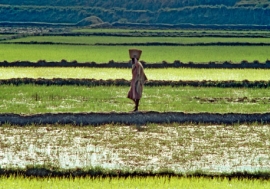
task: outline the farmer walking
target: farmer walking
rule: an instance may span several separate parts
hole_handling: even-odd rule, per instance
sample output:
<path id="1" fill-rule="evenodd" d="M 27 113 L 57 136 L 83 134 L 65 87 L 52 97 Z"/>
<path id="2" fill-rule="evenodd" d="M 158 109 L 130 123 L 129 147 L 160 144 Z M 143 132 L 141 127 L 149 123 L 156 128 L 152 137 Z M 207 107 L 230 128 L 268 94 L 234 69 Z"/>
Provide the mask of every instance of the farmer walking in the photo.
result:
<path id="1" fill-rule="evenodd" d="M 131 86 L 127 97 L 132 100 L 133 100 L 135 104 L 134 111 L 138 111 L 139 102 L 141 97 L 142 97 L 143 86 L 144 84 L 147 80 L 147 78 L 144 72 L 143 66 L 142 65 L 139 61 L 142 51 L 137 49 L 129 49 L 129 53 L 130 57 L 132 60 L 132 75 Z"/>

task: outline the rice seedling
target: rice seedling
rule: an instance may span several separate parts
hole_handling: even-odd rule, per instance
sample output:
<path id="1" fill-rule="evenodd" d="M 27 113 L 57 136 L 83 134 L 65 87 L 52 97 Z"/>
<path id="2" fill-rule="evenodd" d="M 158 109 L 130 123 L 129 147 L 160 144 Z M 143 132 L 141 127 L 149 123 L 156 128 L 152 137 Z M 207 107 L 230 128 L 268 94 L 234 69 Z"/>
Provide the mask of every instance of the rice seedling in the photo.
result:
<path id="1" fill-rule="evenodd" d="M 239 81 L 247 80 L 252 81 L 266 81 L 270 80 L 270 70 L 266 69 L 201 69 L 179 68 L 168 68 L 166 69 L 145 69 L 145 72 L 149 80 L 166 80 L 170 81 L 189 80 L 196 80 L 201 81 L 205 80 L 220 81 L 232 80 Z M 95 79 L 99 80 L 100 79 L 106 80 L 113 79 L 123 79 L 130 80 L 131 76 L 131 69 L 104 68 L 61 68 L 57 67 L 51 68 L 44 68 L 22 67 L 0 67 L 0 79 L 21 78 L 44 78 L 48 79 L 59 78 Z M 53 95 L 49 98 L 53 99 L 58 97 Z"/>
<path id="2" fill-rule="evenodd" d="M 270 43 L 270 38 L 248 38 L 240 37 L 242 38 L 232 37 L 225 37 L 227 38 L 221 37 L 131 37 L 133 36 L 128 37 L 106 36 L 52 36 L 28 36 L 30 37 L 19 38 L 17 39 L 7 40 L 4 42 L 13 42 L 11 43 L 26 42 L 31 43 L 35 42 L 39 43 L 41 42 L 67 44 L 67 45 L 74 44 L 83 45 L 108 44 L 112 43 L 113 44 L 121 44 L 125 43 L 129 44 L 134 43 L 154 43 L 152 42 L 161 43 L 178 43 L 185 44 L 208 43 L 216 43 L 220 42 L 225 43 L 235 43 L 239 42 L 246 43 Z"/>
<path id="3" fill-rule="evenodd" d="M 134 105 L 132 101 L 126 98 L 129 87 L 118 87 L 114 86 L 106 87 L 65 86 L 49 86 L 27 85 L 14 86 L 6 85 L 0 85 L 1 92 L 0 99 L 2 100 L 0 112 L 5 113 L 33 114 L 40 113 L 74 112 L 125 112 L 131 111 Z M 145 87 L 142 99 L 140 105 L 140 110 L 147 111 L 159 111 L 195 112 L 202 112 L 225 113 L 232 112 L 241 113 L 268 112 L 269 108 L 268 104 L 269 98 L 269 90 L 260 88 L 222 88 L 190 87 Z"/>
<path id="4" fill-rule="evenodd" d="M 130 46 L 81 46 L 59 45 L 46 45 L 38 44 L 40 45 L 20 44 L 0 44 L 1 54 L 0 61 L 30 61 L 37 62 L 38 60 L 55 61 L 60 61 L 64 59 L 68 61 L 89 62 L 93 61 L 99 63 L 106 63 L 112 60 L 118 62 L 129 61 L 128 52 L 128 48 L 140 48 L 143 52 L 141 60 L 151 63 L 161 62 L 165 60 L 168 62 L 174 62 L 176 59 L 186 63 L 191 62 L 206 62 L 215 61 L 220 62 L 225 61 L 240 62 L 243 60 L 251 61 L 257 60 L 264 63 L 269 58 L 269 52 L 270 46 L 138 46 L 134 45 Z"/>
<path id="5" fill-rule="evenodd" d="M 147 178 L 140 177 L 130 178 L 132 177 L 124 178 L 97 178 L 95 179 L 89 178 L 33 178 L 13 177 L 4 177 L 0 178 L 0 184 L 5 186 L 6 189 L 17 188 L 25 189 L 40 188 L 48 189 L 77 188 L 85 189 L 91 187 L 92 189 L 119 188 L 119 189 L 126 188 L 143 188 L 148 189 L 155 188 L 157 189 L 162 188 L 176 188 L 199 189 L 210 188 L 225 189 L 229 188 L 244 189 L 249 189 L 253 188 L 260 189 L 269 188 L 269 182 L 265 181 L 258 180 L 254 180 L 242 179 L 244 180 L 232 179 L 233 180 L 218 178 L 213 179 L 203 178 L 190 178 L 180 177 L 182 178 L 174 177 L 145 177 Z"/>
<path id="6" fill-rule="evenodd" d="M 20 127 L 0 127 L 0 139 L 5 138 L 5 141 L 1 140 L 0 147 L 1 160 L 0 160 L 1 168 L 24 168 L 28 166 L 41 165 L 63 169 L 67 169 L 82 168 L 94 166 L 102 166 L 109 169 L 152 170 L 158 170 L 162 168 L 166 168 L 179 172 L 202 170 L 210 173 L 215 172 L 251 171 L 252 172 L 269 170 L 269 137 L 266 140 L 265 135 L 269 136 L 269 125 L 242 125 L 236 126 L 214 125 L 185 125 L 173 124 L 159 125 L 152 124 L 143 126 L 148 129 L 139 132 L 135 126 L 127 126 L 105 125 L 98 127 L 75 127 L 71 125 L 49 125 L 36 127 L 28 126 L 23 129 Z M 8 147 L 5 143 L 9 143 Z"/>

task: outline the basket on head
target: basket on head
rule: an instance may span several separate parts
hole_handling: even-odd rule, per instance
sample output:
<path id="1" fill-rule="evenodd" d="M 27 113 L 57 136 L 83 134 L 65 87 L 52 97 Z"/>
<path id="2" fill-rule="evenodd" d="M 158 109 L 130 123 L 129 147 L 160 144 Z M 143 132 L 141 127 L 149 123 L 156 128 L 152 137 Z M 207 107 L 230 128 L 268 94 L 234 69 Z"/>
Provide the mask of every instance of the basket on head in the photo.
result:
<path id="1" fill-rule="evenodd" d="M 133 58 L 137 58 L 139 61 L 142 51 L 138 49 L 129 49 L 129 53 L 131 60 Z"/>

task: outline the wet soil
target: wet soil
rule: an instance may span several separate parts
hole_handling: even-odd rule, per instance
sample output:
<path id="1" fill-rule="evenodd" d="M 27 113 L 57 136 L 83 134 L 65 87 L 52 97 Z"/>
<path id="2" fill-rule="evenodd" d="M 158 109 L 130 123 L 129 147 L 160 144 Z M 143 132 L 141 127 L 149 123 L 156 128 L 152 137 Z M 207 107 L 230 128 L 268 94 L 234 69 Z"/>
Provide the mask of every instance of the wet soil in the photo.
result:
<path id="1" fill-rule="evenodd" d="M 268 103 L 270 102 L 270 98 L 269 97 L 259 98 L 251 98 L 245 97 L 237 98 L 221 97 L 207 97 L 203 98 L 199 97 L 194 97 L 194 99 L 199 101 L 201 103 L 217 103 L 221 102 L 232 103 Z"/>
<path id="2" fill-rule="evenodd" d="M 174 173 L 185 173 L 200 171 L 214 175 L 222 173 L 256 173 L 270 170 L 269 146 L 270 142 L 270 128 L 268 124 L 239 124 L 233 126 L 205 124 L 204 125 L 184 124 L 149 124 L 138 127 L 139 126 L 126 125 L 118 126 L 108 124 L 98 127 L 78 127 L 70 125 L 47 125 L 22 127 L 14 126 L 0 127 L 0 165 L 1 163 L 0 175 L 8 172 L 4 171 L 26 169 L 26 171 L 21 174 L 29 176 L 50 176 L 50 174 L 55 174 L 60 176 L 64 173 L 77 174 L 82 171 L 87 175 L 99 174 L 108 175 L 108 170 L 102 173 L 100 169 L 93 170 L 92 167 L 100 166 L 117 174 L 121 172 L 141 170 L 145 174 L 154 173 L 156 172 L 169 174 Z M 140 172 L 134 174 L 139 176 Z"/>

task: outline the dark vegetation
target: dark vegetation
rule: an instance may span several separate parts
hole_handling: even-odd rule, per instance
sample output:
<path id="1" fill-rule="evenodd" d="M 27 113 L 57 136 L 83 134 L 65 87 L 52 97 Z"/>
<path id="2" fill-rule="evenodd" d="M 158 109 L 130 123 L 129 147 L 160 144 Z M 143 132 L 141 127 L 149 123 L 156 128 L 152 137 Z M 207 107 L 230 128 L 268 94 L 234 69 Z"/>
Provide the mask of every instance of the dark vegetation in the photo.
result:
<path id="1" fill-rule="evenodd" d="M 256 60 L 252 62 L 247 62 L 249 61 L 244 60 L 239 63 L 229 62 L 228 61 L 222 62 L 195 63 L 192 62 L 184 63 L 178 60 L 176 60 L 172 63 L 168 63 L 170 62 L 165 61 L 158 63 L 147 63 L 143 61 L 140 62 L 143 64 L 144 68 L 228 68 L 226 69 L 235 68 L 250 68 L 269 69 L 270 67 L 270 60 L 268 60 L 264 62 L 260 62 Z M 77 62 L 76 60 L 69 62 L 63 59 L 59 62 L 49 62 L 45 60 L 40 60 L 36 62 L 24 61 L 7 62 L 7 61 L 0 62 L 0 66 L 5 67 L 82 67 L 103 68 L 131 68 L 131 66 L 130 62 L 116 62 L 112 60 L 106 63 L 86 62 Z"/>
<path id="2" fill-rule="evenodd" d="M 136 1 L 136 4 L 134 1 L 124 0 L 116 0 L 112 1 L 104 0 L 79 0 L 81 1 L 75 0 L 58 0 L 54 1 L 50 0 L 37 1 L 27 0 L 22 1 L 16 0 L 2 0 L 1 4 L 20 5 L 24 5 L 47 6 L 47 5 L 54 6 L 72 6 L 77 5 L 75 6 L 97 7 L 101 7 L 106 8 L 108 9 L 117 7 L 121 8 L 125 8 L 131 10 L 141 10 L 145 9 L 152 10 L 157 10 L 161 8 L 166 8 L 166 7 L 170 8 L 190 6 L 207 5 L 215 5 L 222 4 L 230 6 L 236 5 L 234 4 L 240 1 L 238 0 L 226 0 L 225 2 L 222 0 L 186 0 L 182 1 L 174 0 L 156 0 Z"/>
<path id="3" fill-rule="evenodd" d="M 36 166 L 28 167 L 24 169 L 0 169 L 0 176 L 13 176 L 36 177 L 56 177 L 65 178 L 84 177 L 88 176 L 94 178 L 105 178 L 109 177 L 112 178 L 117 177 L 117 178 L 140 177 L 161 177 L 165 176 L 172 177 L 185 177 L 189 178 L 193 177 L 216 178 L 241 179 L 253 179 L 270 180 L 270 172 L 242 172 L 224 173 L 212 174 L 206 173 L 202 171 L 196 171 L 185 173 L 186 174 L 181 173 L 177 173 L 174 171 L 166 169 L 161 169 L 156 171 L 152 171 L 136 170 L 135 171 L 129 170 L 108 170 L 100 167 L 96 167 L 85 169 L 63 170 L 49 166 L 43 165 L 45 166 Z"/>
<path id="4" fill-rule="evenodd" d="M 2 0 L 0 3 L 0 22 L 20 22 L 27 23 L 31 22 L 54 23 L 65 23 L 83 25 L 99 25 L 103 23 L 117 23 L 126 24 L 130 23 L 153 24 L 159 23 L 166 24 L 181 24 L 185 23 L 198 24 L 215 24 L 222 25 L 227 24 L 240 25 L 270 25 L 270 2 L 266 0 L 259 0 L 255 1 L 247 0 L 185 0 L 181 1 L 175 0 L 136 1 L 120 0 L 92 0 L 94 1 L 84 0 L 80 1 L 74 0 L 59 0 L 53 1 L 49 0 L 41 1 L 33 1 L 27 0 L 23 1 L 13 0 Z"/>
<path id="5" fill-rule="evenodd" d="M 259 124 L 270 124 L 270 113 L 206 113 L 202 112 L 198 113 L 170 112 L 142 111 L 138 112 L 115 112 L 101 113 L 97 112 L 83 113 L 54 113 L 32 114 L 28 115 L 9 113 L 4 113 L 0 114 L 0 124 L 8 124 L 12 126 L 44 125 L 57 124 L 64 125 L 71 124 L 75 126 L 99 126 L 108 124 L 121 125 L 133 125 L 142 126 L 148 124 L 171 124 L 175 123 L 180 124 L 196 124 L 200 125 L 207 124 L 223 124 L 227 125 L 248 124 L 256 123 Z"/>
<path id="6" fill-rule="evenodd" d="M 72 43 L 52 42 L 43 42 L 31 41 L 29 42 L 2 42 L 5 44 L 32 44 L 51 45 L 76 45 L 93 46 L 91 45 L 100 46 L 270 46 L 270 43 L 261 43 L 263 42 L 258 43 L 244 42 L 214 42 L 206 43 L 202 42 L 194 43 L 181 43 L 161 42 L 146 42 L 138 43 L 140 42 L 134 43 L 97 43 L 93 44 L 77 43 Z M 1 38 L 0 40 L 1 42 Z"/>
<path id="7" fill-rule="evenodd" d="M 211 28 L 207 28 L 203 29 L 203 25 L 197 25 L 197 30 L 194 25 L 179 25 L 179 27 L 192 30 L 189 32 L 185 32 L 185 30 L 176 30 L 172 31 L 164 29 L 163 31 L 159 31 L 151 30 L 145 31 L 138 29 L 137 31 L 135 28 L 139 25 L 134 24 L 130 24 L 131 28 L 135 29 L 133 31 L 125 32 L 112 32 L 108 31 L 104 32 L 102 31 L 82 32 L 79 31 L 75 32 L 70 31 L 68 28 L 62 27 L 64 28 L 34 26 L 32 27 L 0 27 L 0 34 L 3 34 L 7 36 L 2 36 L 1 41 L 21 38 L 29 36 L 90 36 L 103 36 L 126 37 L 219 37 L 230 38 L 234 37 L 241 38 L 270 38 L 270 33 L 265 30 L 265 32 L 261 32 L 256 33 L 247 31 L 237 32 L 233 32 L 235 31 L 230 29 L 224 30 L 225 32 L 214 30 L 216 29 L 222 29 L 220 28 L 212 28 L 213 30 L 207 30 Z M 260 27 L 253 26 L 263 31 L 265 29 L 270 28 L 270 26 Z M 245 29 L 252 29 L 252 27 L 249 27 Z M 244 28 L 242 26 L 238 28 Z M 18 34 L 16 35 L 10 35 L 12 34 Z M 161 27 L 161 25 L 158 26 Z M 169 25 L 166 26 L 169 27 Z"/>
<path id="8" fill-rule="evenodd" d="M 86 86 L 90 87 L 97 86 L 130 86 L 130 81 L 123 79 L 110 80 L 84 79 L 76 79 L 70 78 L 66 79 L 60 78 L 48 79 L 40 78 L 36 79 L 32 78 L 14 78 L 10 79 L 0 79 L 0 85 L 14 85 L 14 86 L 30 84 L 39 85 L 44 85 L 48 86 L 55 85 L 62 86 L 66 85 L 77 86 Z M 197 81 L 188 80 L 184 81 L 180 80 L 180 81 L 153 80 L 152 80 L 150 80 L 144 85 L 152 87 L 162 86 L 166 86 L 177 87 L 181 86 L 204 87 L 210 87 L 233 88 L 270 88 L 270 81 L 250 81 L 246 80 L 240 81 L 231 80 L 227 81 L 213 81 L 209 80 Z M 205 100 L 204 98 L 199 100 Z M 230 101 L 229 99 L 226 100 Z"/>

